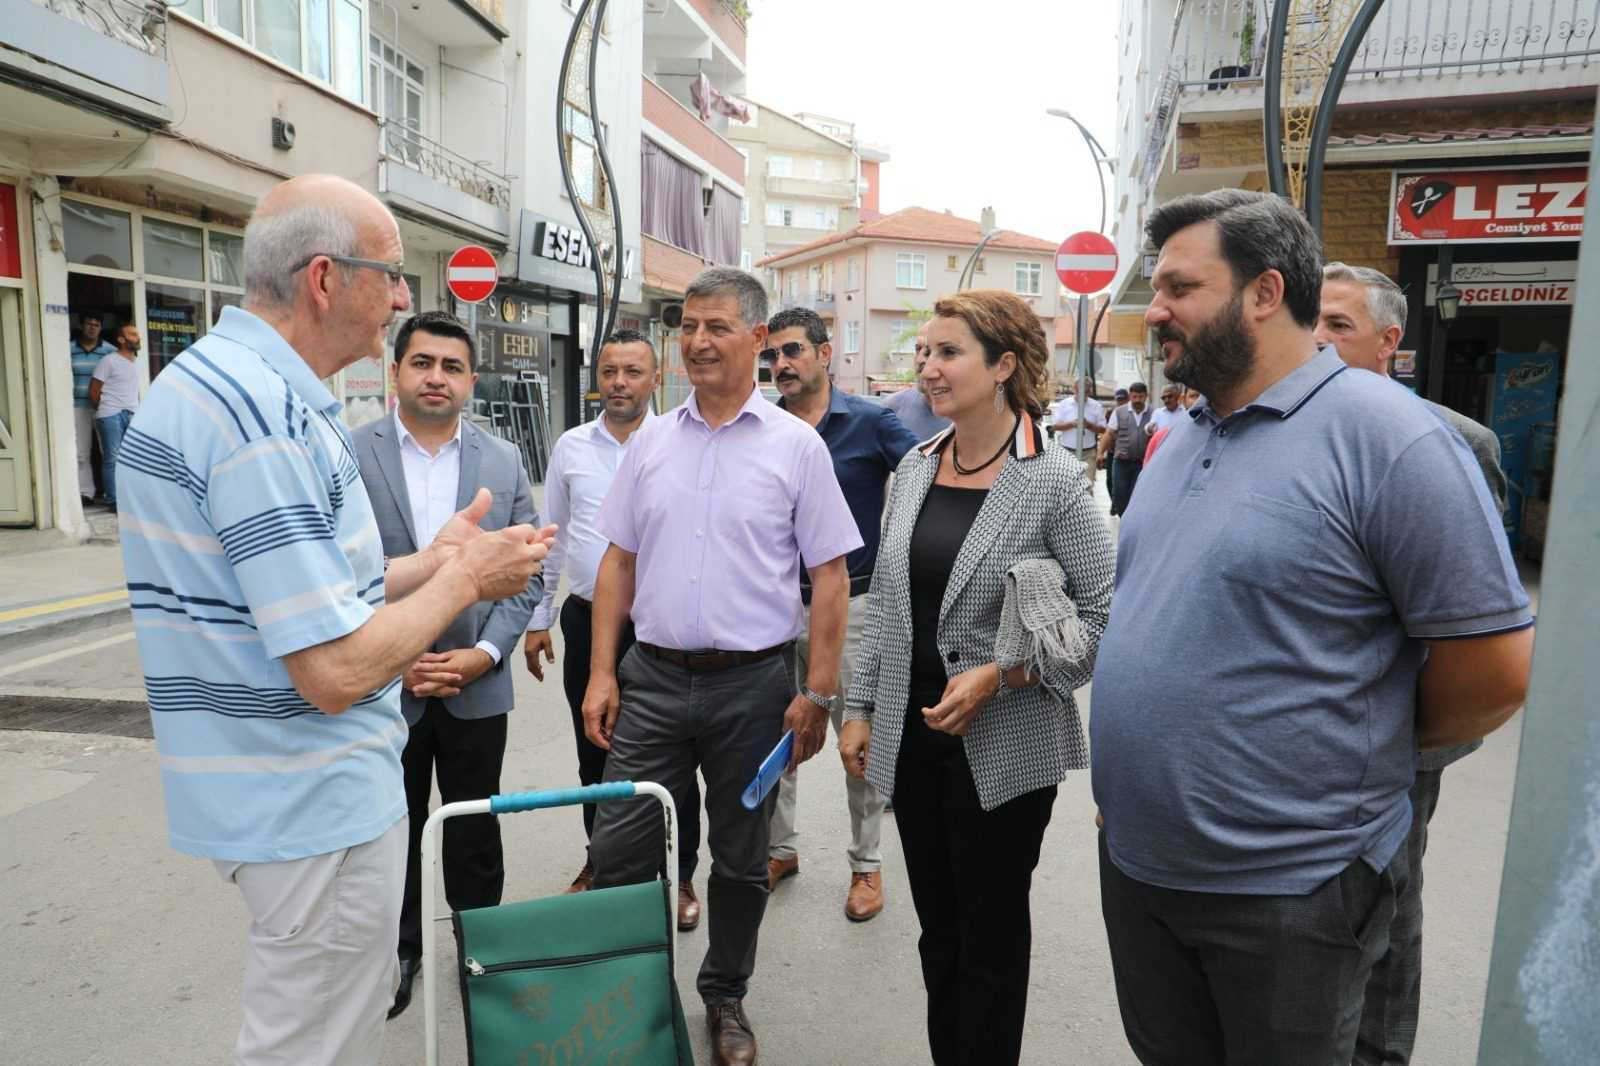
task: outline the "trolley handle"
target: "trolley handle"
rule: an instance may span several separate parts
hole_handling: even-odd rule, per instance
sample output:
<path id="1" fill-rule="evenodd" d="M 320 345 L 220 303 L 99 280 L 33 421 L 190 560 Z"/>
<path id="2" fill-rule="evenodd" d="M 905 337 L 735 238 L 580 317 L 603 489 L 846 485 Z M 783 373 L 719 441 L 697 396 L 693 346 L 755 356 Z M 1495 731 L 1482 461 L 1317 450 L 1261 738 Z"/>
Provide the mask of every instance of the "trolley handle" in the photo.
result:
<path id="1" fill-rule="evenodd" d="M 580 787 L 499 794 L 489 798 L 489 813 L 498 815 L 539 809 L 599 802 L 635 797 L 637 791 L 633 782 L 621 781 Z"/>

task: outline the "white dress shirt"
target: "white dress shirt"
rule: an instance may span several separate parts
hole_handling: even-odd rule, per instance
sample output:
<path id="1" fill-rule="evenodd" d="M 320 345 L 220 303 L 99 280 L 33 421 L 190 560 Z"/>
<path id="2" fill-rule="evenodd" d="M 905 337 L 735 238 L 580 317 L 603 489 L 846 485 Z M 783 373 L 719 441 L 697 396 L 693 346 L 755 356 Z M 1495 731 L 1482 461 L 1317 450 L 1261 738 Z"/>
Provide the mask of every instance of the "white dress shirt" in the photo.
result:
<path id="1" fill-rule="evenodd" d="M 546 472 L 544 506 L 545 522 L 558 525 L 558 532 L 543 566 L 544 595 L 527 625 L 530 631 L 549 630 L 555 619 L 554 603 L 564 567 L 567 571 L 569 592 L 592 601 L 599 566 L 610 541 L 597 530 L 598 513 L 624 456 L 627 444 L 616 440 L 604 417 L 567 430 L 554 445 Z M 657 416 L 647 411 L 645 422 Z"/>
<path id="2" fill-rule="evenodd" d="M 1106 418 L 1104 409 L 1098 400 L 1088 396 L 1085 401 L 1083 420 L 1090 425 L 1057 433 L 1057 440 L 1068 449 L 1082 448 L 1089 450 L 1095 449 L 1100 433 L 1105 430 Z M 1069 393 L 1054 403 L 1051 410 L 1051 423 L 1079 421 L 1076 394 Z"/>
<path id="3" fill-rule="evenodd" d="M 1183 418 L 1187 416 L 1187 410 L 1180 405 L 1171 411 L 1162 406 L 1157 407 L 1151 417 L 1147 434 L 1153 437 L 1156 432 L 1176 424 Z"/>
<path id="4" fill-rule="evenodd" d="M 440 529 L 457 511 L 456 501 L 459 487 L 462 433 L 459 420 L 454 436 L 442 444 L 436 454 L 430 454 L 409 431 L 395 408 L 394 416 L 417 550 L 423 550 L 430 545 Z M 475 646 L 489 655 L 498 665 L 502 653 L 493 643 L 482 639 Z"/>

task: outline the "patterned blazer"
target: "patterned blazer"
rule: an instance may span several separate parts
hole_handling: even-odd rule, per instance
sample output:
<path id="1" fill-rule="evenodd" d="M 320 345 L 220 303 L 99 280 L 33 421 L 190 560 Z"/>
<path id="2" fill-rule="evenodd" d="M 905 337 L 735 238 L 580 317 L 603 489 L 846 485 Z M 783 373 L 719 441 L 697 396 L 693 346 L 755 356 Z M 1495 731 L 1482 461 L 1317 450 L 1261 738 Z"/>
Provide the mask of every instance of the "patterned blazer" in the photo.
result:
<path id="1" fill-rule="evenodd" d="M 1072 693 L 1092 678 L 1095 652 L 1108 619 L 1114 571 L 1114 550 L 1106 520 L 1094 503 L 1082 464 L 1063 448 L 1046 446 L 1032 419 L 1024 414 L 1009 454 L 956 558 L 940 609 L 937 643 L 950 675 L 993 662 L 1008 569 L 1021 559 L 1054 558 L 1063 569 L 1068 593 L 1087 632 L 1087 662 L 1047 664 L 1041 685 L 1003 693 L 984 708 L 963 740 L 981 804 L 986 811 L 1024 793 L 1059 783 L 1067 771 L 1088 766 L 1086 736 Z M 872 729 L 866 776 L 881 793 L 891 797 L 909 693 L 913 639 L 909 555 L 913 530 L 953 429 L 945 430 L 906 455 L 897 469 L 875 570 L 864 633 L 847 698 L 846 720 L 870 720 Z"/>

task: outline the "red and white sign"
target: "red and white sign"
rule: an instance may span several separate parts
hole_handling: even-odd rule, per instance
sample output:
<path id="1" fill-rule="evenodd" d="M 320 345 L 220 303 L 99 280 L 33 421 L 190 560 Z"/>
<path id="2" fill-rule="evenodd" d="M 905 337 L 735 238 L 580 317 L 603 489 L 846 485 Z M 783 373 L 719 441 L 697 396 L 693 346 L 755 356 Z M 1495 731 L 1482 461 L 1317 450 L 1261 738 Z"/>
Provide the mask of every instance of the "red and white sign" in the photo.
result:
<path id="1" fill-rule="evenodd" d="M 493 293 L 498 283 L 498 267 L 495 257 L 488 249 L 476 245 L 466 245 L 456 250 L 451 256 L 447 265 L 447 285 L 453 297 L 465 303 L 475 304 L 484 301 Z"/>
<path id="2" fill-rule="evenodd" d="M 1056 251 L 1056 273 L 1062 284 L 1070 291 L 1084 295 L 1096 294 L 1109 286 L 1115 277 L 1118 261 L 1115 245 L 1104 235 L 1091 231 L 1081 231 L 1064 240 Z"/>
<path id="3" fill-rule="evenodd" d="M 21 278 L 21 238 L 19 228 L 16 187 L 8 184 L 0 184 L 0 277 Z"/>
<path id="4" fill-rule="evenodd" d="M 1534 262 L 1457 263 L 1452 266 L 1451 282 L 1459 292 L 1461 308 L 1513 306 L 1572 306 L 1576 290 L 1576 260 Z M 1438 264 L 1429 264 L 1424 303 L 1431 308 L 1436 302 Z"/>
<path id="5" fill-rule="evenodd" d="M 1395 171 L 1392 175 L 1388 240 L 1389 244 L 1430 244 L 1498 242 L 1575 241 L 1581 237 L 1588 182 L 1586 166 L 1554 165 L 1435 171 Z"/>

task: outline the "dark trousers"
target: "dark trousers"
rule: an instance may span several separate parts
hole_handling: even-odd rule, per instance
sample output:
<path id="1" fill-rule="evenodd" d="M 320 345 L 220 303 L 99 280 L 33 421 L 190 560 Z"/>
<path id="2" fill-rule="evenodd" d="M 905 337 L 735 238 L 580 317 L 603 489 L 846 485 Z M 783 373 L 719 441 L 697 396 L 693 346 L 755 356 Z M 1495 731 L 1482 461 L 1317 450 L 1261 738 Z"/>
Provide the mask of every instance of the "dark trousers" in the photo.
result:
<path id="1" fill-rule="evenodd" d="M 1112 458 L 1112 475 L 1110 486 L 1112 515 L 1121 515 L 1126 509 L 1134 489 L 1142 467 L 1142 462 L 1137 460 Z"/>
<path id="2" fill-rule="evenodd" d="M 1387 952 L 1374 967 L 1368 981 L 1354 1060 L 1355 1066 L 1405 1066 L 1410 1062 L 1418 1027 L 1422 968 L 1423 880 L 1422 864 L 1428 838 L 1428 826 L 1437 806 L 1443 770 L 1419 770 L 1409 794 L 1414 816 L 1405 847 L 1408 875 L 1397 884 L 1397 903 Z"/>
<path id="3" fill-rule="evenodd" d="M 924 723 L 919 708 L 937 703 L 941 693 L 913 694 L 896 769 L 894 796 L 896 821 L 921 934 L 918 945 L 927 996 L 927 1028 L 932 1061 L 939 1066 L 1002 1066 L 1016 1063 L 1020 1056 L 1029 980 L 1031 944 L 1030 883 L 1058 789 L 1054 786 L 1029 792 L 988 811 L 982 810 L 961 738 L 935 732 Z"/>
<path id="4" fill-rule="evenodd" d="M 1144 1066 L 1343 1066 L 1352 1060 L 1368 975 L 1387 947 L 1398 881 L 1405 875 L 1405 850 L 1380 874 L 1360 858 L 1306 896 L 1239 895 L 1182 891 L 1149 885 L 1126 876 L 1109 857 L 1102 832 L 1100 843 L 1101 896 L 1121 1017 L 1131 1047 Z"/>
<path id="5" fill-rule="evenodd" d="M 563 685 L 572 719 L 581 785 L 597 784 L 603 780 L 607 752 L 590 741 L 585 732 L 581 708 L 590 677 L 590 658 L 592 647 L 592 603 L 569 594 L 560 611 L 559 622 L 564 642 Z M 697 781 L 691 781 L 688 800 L 678 806 L 679 835 L 677 856 L 680 882 L 691 879 L 697 867 L 700 838 L 700 795 Z M 624 624 L 617 648 L 618 664 L 622 661 L 635 642 L 634 628 L 630 620 Z M 597 808 L 596 804 L 583 804 L 582 811 L 586 837 L 592 839 Z"/>
<path id="6" fill-rule="evenodd" d="M 708 882 L 708 948 L 696 984 L 706 1003 L 743 999 L 754 968 L 758 934 L 767 901 L 768 825 L 777 792 L 753 812 L 743 806 L 740 796 L 782 734 L 783 716 L 795 692 L 792 648 L 757 662 L 717 672 L 696 672 L 656 658 L 636 644 L 620 665 L 621 706 L 605 768 L 605 780 L 653 781 L 669 789 L 680 809 L 688 807 L 697 767 L 704 776 L 712 867 Z M 596 888 L 647 881 L 657 876 L 663 852 L 662 820 L 655 802 L 638 800 L 600 805 L 591 842 Z"/>
<path id="7" fill-rule="evenodd" d="M 437 772 L 441 803 L 485 798 L 498 793 L 507 735 L 507 714 L 470 720 L 453 717 L 439 699 L 429 698 L 419 722 L 411 728 L 401 759 L 411 828 L 400 923 L 398 954 L 403 959 L 419 959 L 422 953 L 420 848 L 424 823 L 428 817 L 432 779 Z M 490 814 L 449 819 L 443 826 L 442 861 L 447 904 L 456 911 L 500 904 L 504 880 L 503 850 L 498 819 Z"/>

